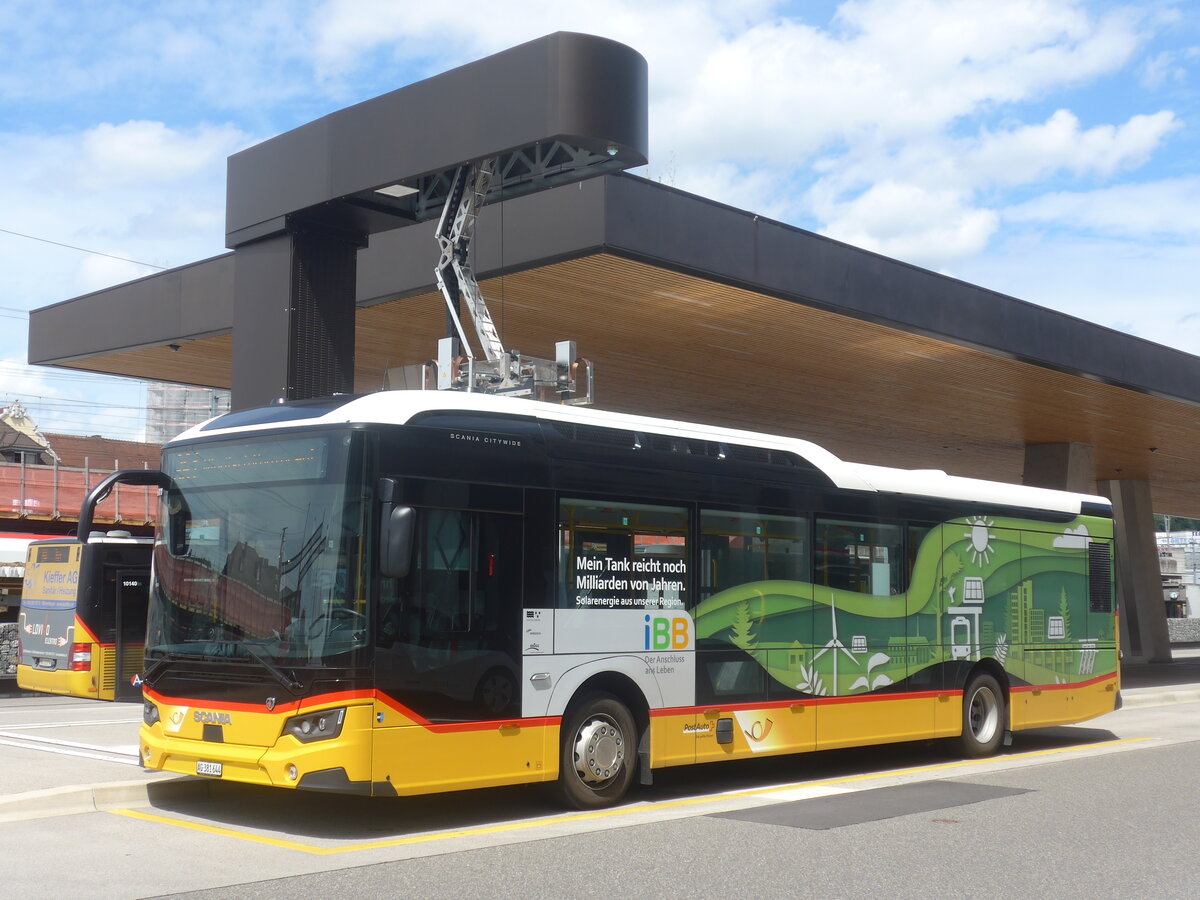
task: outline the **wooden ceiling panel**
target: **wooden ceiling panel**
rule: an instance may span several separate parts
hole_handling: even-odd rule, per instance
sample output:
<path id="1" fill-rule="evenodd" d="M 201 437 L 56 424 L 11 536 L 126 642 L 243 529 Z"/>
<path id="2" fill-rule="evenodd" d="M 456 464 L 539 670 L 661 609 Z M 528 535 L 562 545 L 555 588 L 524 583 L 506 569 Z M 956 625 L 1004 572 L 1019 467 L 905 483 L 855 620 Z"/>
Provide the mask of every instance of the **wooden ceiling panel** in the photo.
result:
<path id="1" fill-rule="evenodd" d="M 77 360 L 63 366 L 84 370 L 154 380 L 228 389 L 230 385 L 232 354 L 232 333 L 152 347 L 135 349 Z M 179 350 L 172 350 L 171 346 L 178 346 Z"/>

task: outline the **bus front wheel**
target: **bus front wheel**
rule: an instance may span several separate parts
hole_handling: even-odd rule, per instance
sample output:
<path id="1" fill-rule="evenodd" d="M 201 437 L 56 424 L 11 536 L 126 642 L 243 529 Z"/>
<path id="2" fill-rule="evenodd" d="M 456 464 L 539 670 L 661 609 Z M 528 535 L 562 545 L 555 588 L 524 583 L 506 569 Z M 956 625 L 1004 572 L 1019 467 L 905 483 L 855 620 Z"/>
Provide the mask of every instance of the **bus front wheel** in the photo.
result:
<path id="1" fill-rule="evenodd" d="M 981 672 L 970 679 L 963 695 L 962 720 L 962 732 L 958 742 L 958 750 L 962 755 L 973 758 L 993 755 L 998 749 L 1004 737 L 1005 700 L 1003 691 L 998 682 L 992 675 Z"/>
<path id="2" fill-rule="evenodd" d="M 632 782 L 637 759 L 637 734 L 634 719 L 624 704 L 611 694 L 597 692 L 584 696 L 565 719 L 562 733 L 559 778 L 560 793 L 567 804 L 580 809 L 591 809 L 611 805 L 622 798 Z"/>

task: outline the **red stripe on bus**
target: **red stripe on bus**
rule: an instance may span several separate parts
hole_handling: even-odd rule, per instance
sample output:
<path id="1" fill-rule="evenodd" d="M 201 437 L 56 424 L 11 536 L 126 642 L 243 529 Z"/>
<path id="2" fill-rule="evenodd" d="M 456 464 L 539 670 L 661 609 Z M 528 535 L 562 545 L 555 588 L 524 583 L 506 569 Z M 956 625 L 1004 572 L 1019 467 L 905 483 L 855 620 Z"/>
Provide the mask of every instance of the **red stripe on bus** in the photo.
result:
<path id="1" fill-rule="evenodd" d="M 544 726 L 558 724 L 562 717 L 505 718 L 489 720 L 447 723 L 434 723 L 414 711 L 388 695 L 376 690 L 375 697 L 377 701 L 409 719 L 415 724 L 437 733 L 492 730 L 505 725 L 526 726 Z"/>
<path id="2" fill-rule="evenodd" d="M 76 614 L 74 625 L 77 631 L 82 631 L 84 635 L 88 639 L 87 642 L 95 644 L 100 643 L 95 635 L 80 618 Z M 83 641 L 75 641 L 78 643 L 83 643 Z M 106 645 L 109 646 L 116 646 L 114 645 Z"/>
<path id="3" fill-rule="evenodd" d="M 507 725 L 522 727 L 543 727 L 560 724 L 561 717 L 550 716 L 447 723 L 433 723 L 377 690 L 366 689 L 323 694 L 301 700 L 278 704 L 269 712 L 275 714 L 298 712 L 311 708 L 357 699 L 370 699 L 378 701 L 411 720 L 414 724 L 436 733 L 447 733 L 494 730 Z M 146 687 L 143 692 L 149 699 L 171 705 L 234 712 L 267 712 L 264 704 L 253 704 L 237 702 L 213 702 L 168 696 Z"/>
<path id="4" fill-rule="evenodd" d="M 961 691 L 940 691 L 933 691 L 881 694 L 869 694 L 840 697 L 817 697 L 797 698 L 789 700 L 749 702 L 729 704 L 715 703 L 698 706 L 655 709 L 650 710 L 650 717 L 674 715 L 690 715 L 714 709 L 724 712 L 789 708 L 796 705 L 807 706 L 815 706 L 848 703 L 873 702 L 921 699 L 930 699 L 948 695 L 961 695 Z"/>
<path id="5" fill-rule="evenodd" d="M 259 704 L 225 701 L 220 702 L 167 696 L 145 686 L 143 690 L 145 695 L 154 700 L 176 706 L 199 707 L 207 709 L 248 712 L 260 712 L 280 713 L 296 711 L 337 702 L 356 699 L 371 699 L 373 694 L 372 690 L 346 691 L 329 693 L 278 704 L 271 710 L 266 710 L 265 703 Z"/>
<path id="6" fill-rule="evenodd" d="M 1013 693 L 1021 693 L 1035 691 L 1064 690 L 1078 689 L 1098 685 L 1117 678 L 1116 673 L 1109 673 L 1081 682 L 1058 684 L 1036 685 L 1026 685 L 1016 686 L 1011 689 Z"/>
<path id="7" fill-rule="evenodd" d="M 559 725 L 562 717 L 541 717 L 491 720 L 476 722 L 450 723 L 440 724 L 420 723 L 423 728 L 435 733 L 455 733 L 479 731 L 489 731 L 501 729 L 507 726 L 518 727 L 547 727 Z"/>

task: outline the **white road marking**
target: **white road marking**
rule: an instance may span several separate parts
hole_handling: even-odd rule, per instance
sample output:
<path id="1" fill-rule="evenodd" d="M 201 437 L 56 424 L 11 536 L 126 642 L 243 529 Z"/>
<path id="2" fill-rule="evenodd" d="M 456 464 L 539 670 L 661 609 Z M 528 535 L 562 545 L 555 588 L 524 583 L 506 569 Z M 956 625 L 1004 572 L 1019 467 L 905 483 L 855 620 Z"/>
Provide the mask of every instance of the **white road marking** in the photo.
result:
<path id="1" fill-rule="evenodd" d="M 36 738 L 0 731 L 0 744 L 8 746 L 117 763 L 137 766 L 141 765 L 137 745 L 98 745 L 44 738 Z"/>

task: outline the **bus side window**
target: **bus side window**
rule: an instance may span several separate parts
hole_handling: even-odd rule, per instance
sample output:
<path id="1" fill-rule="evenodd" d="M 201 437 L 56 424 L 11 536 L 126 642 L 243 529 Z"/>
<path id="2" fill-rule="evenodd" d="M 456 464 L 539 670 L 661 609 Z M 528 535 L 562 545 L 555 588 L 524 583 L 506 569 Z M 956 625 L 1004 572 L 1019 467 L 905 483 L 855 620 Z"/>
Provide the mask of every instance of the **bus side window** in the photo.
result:
<path id="1" fill-rule="evenodd" d="M 520 520 L 515 515 L 426 508 L 418 509 L 413 568 L 405 579 L 387 578 L 381 582 L 379 644 L 389 646 L 396 642 L 425 645 L 430 642 L 468 635 L 481 638 L 505 630 L 510 606 L 519 608 L 522 560 Z"/>
<path id="2" fill-rule="evenodd" d="M 475 721 L 520 713 L 520 654 L 523 558 L 523 526 L 519 513 L 417 507 L 412 566 L 405 577 L 382 580 L 375 674 L 381 687 L 424 717 L 449 721 Z"/>
<path id="3" fill-rule="evenodd" d="M 559 510 L 559 563 L 558 606 L 563 609 L 674 609 L 687 607 L 689 578 L 687 556 L 688 512 L 686 508 L 614 501 L 561 499 Z"/>
<path id="4" fill-rule="evenodd" d="M 700 570 L 699 601 L 724 590 L 751 582 L 773 580 L 808 582 L 809 520 L 804 518 L 745 512 L 702 510 L 700 520 Z"/>
<path id="5" fill-rule="evenodd" d="M 907 589 L 907 577 L 903 528 L 899 525 L 818 518 L 816 522 L 815 553 L 815 582 L 819 585 L 878 596 L 895 595 Z"/>
<path id="6" fill-rule="evenodd" d="M 905 576 L 905 589 L 911 581 L 916 562 L 916 559 L 922 543 L 934 526 L 928 525 L 909 524 L 907 528 L 906 539 L 907 558 Z M 939 546 L 936 550 L 941 551 Z"/>
<path id="7" fill-rule="evenodd" d="M 472 515 L 461 510 L 425 510 L 417 550 L 417 575 L 413 600 L 424 630 L 442 632 L 469 630 L 472 613 L 471 572 Z"/>

